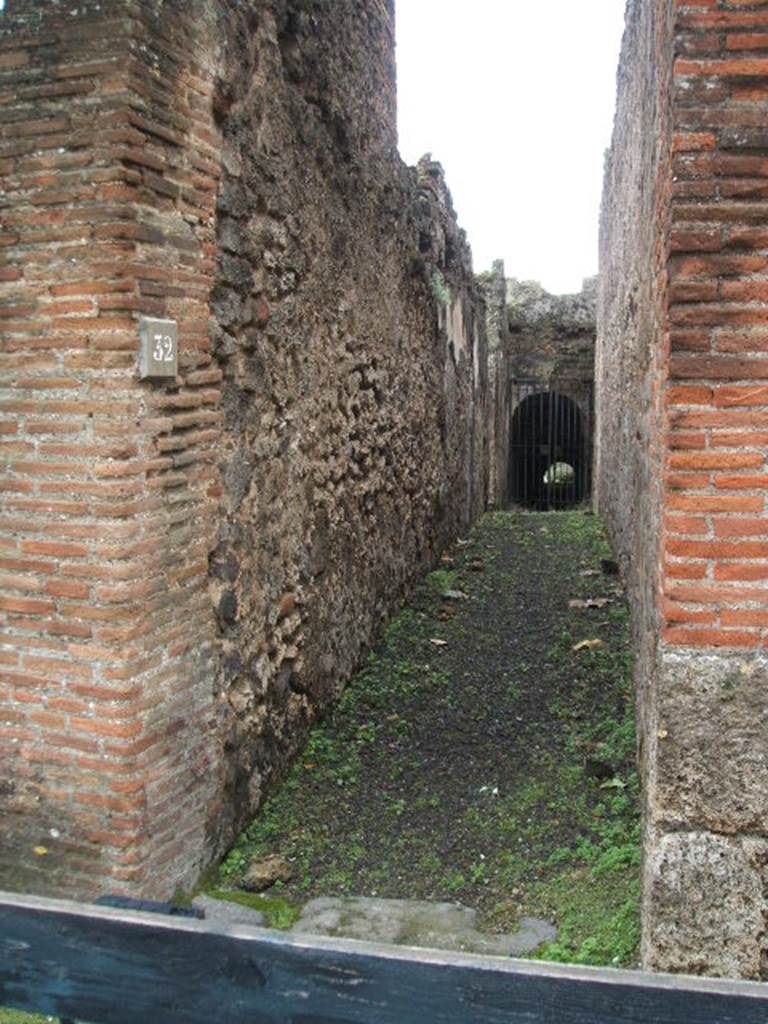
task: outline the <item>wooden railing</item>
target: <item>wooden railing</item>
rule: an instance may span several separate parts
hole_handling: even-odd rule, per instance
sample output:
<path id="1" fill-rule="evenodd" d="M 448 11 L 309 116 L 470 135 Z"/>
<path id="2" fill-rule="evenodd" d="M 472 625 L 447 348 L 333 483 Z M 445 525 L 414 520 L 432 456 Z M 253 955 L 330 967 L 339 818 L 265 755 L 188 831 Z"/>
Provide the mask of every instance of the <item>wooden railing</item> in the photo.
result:
<path id="1" fill-rule="evenodd" d="M 768 1024 L 768 987 L 761 984 L 577 967 L 391 947 L 349 941 L 317 939 L 242 927 L 224 929 L 199 921 L 0 893 L 0 1005 L 99 1024 L 416 1024 L 750 1024 Z"/>

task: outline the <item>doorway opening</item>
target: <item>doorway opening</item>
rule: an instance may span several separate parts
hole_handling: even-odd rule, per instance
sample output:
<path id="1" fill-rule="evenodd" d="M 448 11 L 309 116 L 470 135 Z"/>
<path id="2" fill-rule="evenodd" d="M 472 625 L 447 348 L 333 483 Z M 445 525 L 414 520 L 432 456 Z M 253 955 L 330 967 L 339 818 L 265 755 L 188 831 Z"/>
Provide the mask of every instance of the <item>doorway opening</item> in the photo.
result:
<path id="1" fill-rule="evenodd" d="M 508 496 L 510 503 L 537 510 L 567 509 L 581 503 L 589 496 L 591 480 L 590 438 L 580 406 L 568 396 L 552 391 L 527 393 L 517 405 L 511 418 L 508 475 Z"/>

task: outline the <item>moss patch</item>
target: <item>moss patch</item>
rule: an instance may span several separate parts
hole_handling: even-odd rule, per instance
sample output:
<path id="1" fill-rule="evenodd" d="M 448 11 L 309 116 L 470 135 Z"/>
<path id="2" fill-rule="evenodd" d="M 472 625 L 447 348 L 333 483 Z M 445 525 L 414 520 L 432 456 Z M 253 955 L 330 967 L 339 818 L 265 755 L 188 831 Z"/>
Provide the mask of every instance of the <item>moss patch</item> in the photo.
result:
<path id="1" fill-rule="evenodd" d="M 207 895 L 216 899 L 232 902 L 262 913 L 265 918 L 265 924 L 269 927 L 281 930 L 288 930 L 299 917 L 300 907 L 277 894 L 275 885 L 269 895 L 248 893 L 241 890 L 221 889 L 214 888 L 207 890 Z"/>
<path id="2" fill-rule="evenodd" d="M 16 1010 L 0 1007 L 0 1024 L 43 1024 L 56 1020 L 49 1017 L 29 1014 Z"/>

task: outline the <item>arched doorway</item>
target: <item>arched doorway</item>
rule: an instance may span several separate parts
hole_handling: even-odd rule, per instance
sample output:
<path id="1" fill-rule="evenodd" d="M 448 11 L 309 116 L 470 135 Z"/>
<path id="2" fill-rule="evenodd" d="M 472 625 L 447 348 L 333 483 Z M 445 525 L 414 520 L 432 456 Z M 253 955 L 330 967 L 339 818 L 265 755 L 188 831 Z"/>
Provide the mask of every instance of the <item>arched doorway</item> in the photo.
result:
<path id="1" fill-rule="evenodd" d="M 590 487 L 589 433 L 585 428 L 582 411 L 572 399 L 556 392 L 538 392 L 527 395 L 516 407 L 511 419 L 508 476 L 508 496 L 511 503 L 538 510 L 566 509 L 588 498 Z"/>

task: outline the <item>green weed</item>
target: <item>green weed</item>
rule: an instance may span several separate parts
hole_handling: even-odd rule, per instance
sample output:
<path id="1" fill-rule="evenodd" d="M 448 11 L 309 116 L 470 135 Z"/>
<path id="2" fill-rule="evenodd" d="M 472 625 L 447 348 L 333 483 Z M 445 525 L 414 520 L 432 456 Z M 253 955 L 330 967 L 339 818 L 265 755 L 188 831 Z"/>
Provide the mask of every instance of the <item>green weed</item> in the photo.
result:
<path id="1" fill-rule="evenodd" d="M 639 913 L 639 885 L 635 870 L 625 869 L 619 877 L 600 878 L 579 871 L 562 876 L 545 891 L 540 890 L 539 896 L 545 900 L 549 899 L 558 906 L 558 941 L 542 948 L 535 956 L 539 959 L 569 963 L 611 966 L 631 966 L 636 965 L 640 938 Z"/>
<path id="2" fill-rule="evenodd" d="M 207 895 L 215 899 L 235 903 L 263 913 L 267 927 L 283 930 L 287 930 L 293 925 L 300 915 L 300 909 L 285 898 L 273 895 L 253 894 L 240 891 L 233 891 L 215 888 L 207 890 Z"/>
<path id="3" fill-rule="evenodd" d="M 441 884 L 449 893 L 454 894 L 459 892 L 466 887 L 467 881 L 463 873 L 459 871 L 453 871 L 444 875 Z"/>
<path id="4" fill-rule="evenodd" d="M 21 1011 L 0 1007 L 0 1024 L 45 1024 L 45 1022 L 52 1022 L 57 1019 L 45 1016 L 29 1014 Z"/>

